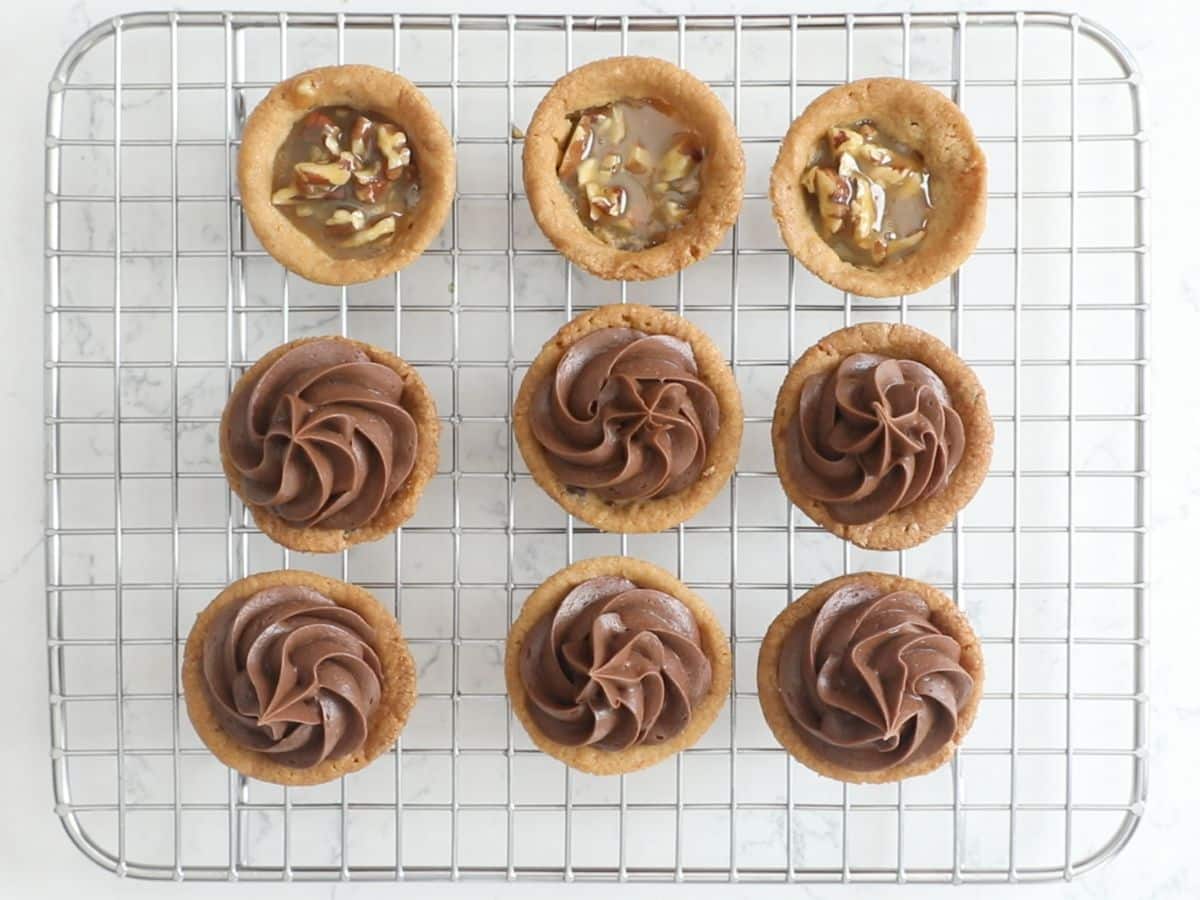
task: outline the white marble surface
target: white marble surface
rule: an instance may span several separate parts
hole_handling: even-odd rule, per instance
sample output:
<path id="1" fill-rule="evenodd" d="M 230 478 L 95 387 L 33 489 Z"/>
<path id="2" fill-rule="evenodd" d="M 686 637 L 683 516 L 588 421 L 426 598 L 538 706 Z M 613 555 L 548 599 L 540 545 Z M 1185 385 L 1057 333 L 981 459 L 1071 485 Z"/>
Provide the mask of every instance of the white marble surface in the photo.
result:
<path id="1" fill-rule="evenodd" d="M 1200 329 L 1200 270 L 1186 230 L 1194 205 L 1185 188 L 1194 164 L 1189 149 L 1200 135 L 1189 102 L 1199 84 L 1189 56 L 1200 25 L 1187 18 L 1186 4 L 1093 2 L 1075 7 L 1116 31 L 1140 59 L 1147 82 L 1148 119 L 1154 155 L 1153 264 L 1154 359 L 1153 524 L 1151 787 L 1147 817 L 1127 850 L 1105 867 L 1070 884 L 1021 888 L 1047 895 L 1111 897 L 1187 897 L 1200 893 L 1200 873 L 1190 856 L 1189 827 L 1200 792 L 1192 773 L 1200 710 L 1192 695 L 1198 674 L 1189 632 L 1200 624 L 1186 572 L 1194 539 L 1200 479 L 1200 444 L 1188 418 L 1200 411 L 1185 367 Z M 52 812 L 48 772 L 42 544 L 42 394 L 39 376 L 41 330 L 40 203 L 44 84 L 58 55 L 85 27 L 125 8 L 115 2 L 38 5 L 13 22 L 5 62 L 16 134 L 28 134 L 5 157 L 32 178 L 14 180 L 10 213 L 1 226 L 10 297 L 4 387 L 12 428 L 3 453 L 15 477 L 11 511 L 0 528 L 0 569 L 10 606 L 9 649 L 0 667 L 10 685 L 5 746 L 0 751 L 0 895 L 61 897 L 84 889 L 92 896 L 224 896 L 226 885 L 163 886 L 120 881 L 88 864 L 66 841 Z M 256 897 L 383 896 L 385 891 L 458 896 L 596 894 L 611 887 L 465 885 L 391 886 L 304 885 L 238 887 Z M 728 11 L 719 4 L 654 1 L 626 6 L 629 11 Z M 558 565 L 533 546 L 520 559 L 531 581 Z M 130 384 L 126 397 L 145 411 L 155 408 L 155 384 Z M 892 3 L 825 4 L 822 11 L 906 8 Z M 560 3 L 522 3 L 522 11 L 589 10 Z M 749 395 L 766 399 L 773 390 L 769 374 L 762 385 L 743 383 Z M 260 8 L 260 4 L 189 3 L 188 9 Z M 629 885 L 620 889 L 624 896 L 646 896 L 670 889 Z M 211 464 L 211 451 L 200 438 L 192 449 L 197 465 Z M 388 4 L 361 2 L 341 5 L 347 11 L 399 9 Z M 844 894 L 844 889 L 791 887 L 786 890 L 816 896 Z M 271 333 L 249 334 L 251 353 L 273 342 Z M 729 893 L 729 889 L 690 887 L 674 891 L 682 895 Z M 776 3 L 745 3 L 740 11 L 780 11 Z M 967 895 L 999 896 L 1002 888 L 960 888 Z M 477 670 L 483 683 L 494 673 L 494 661 L 482 659 Z M 855 894 L 894 894 L 896 887 L 855 888 Z M 494 5 L 462 1 L 461 10 L 497 11 Z M 487 497 L 479 497 L 478 515 L 496 515 Z M 290 8 L 326 10 L 329 4 L 297 2 Z M 199 384 L 189 394 L 199 404 L 210 391 Z M 926 577 L 939 578 L 939 559 L 931 557 Z M 484 440 L 479 465 L 485 468 L 492 457 Z M 438 660 L 432 657 L 422 661 L 437 679 Z M 972 4 L 971 9 L 1007 9 L 1007 4 Z M 782 894 L 780 889 L 764 886 L 752 892 Z M 942 5 L 916 3 L 912 9 L 937 9 Z M 214 239 L 200 227 L 195 240 Z M 1095 340 L 1119 340 L 1110 330 Z M 998 355 L 981 346 L 979 356 Z"/>

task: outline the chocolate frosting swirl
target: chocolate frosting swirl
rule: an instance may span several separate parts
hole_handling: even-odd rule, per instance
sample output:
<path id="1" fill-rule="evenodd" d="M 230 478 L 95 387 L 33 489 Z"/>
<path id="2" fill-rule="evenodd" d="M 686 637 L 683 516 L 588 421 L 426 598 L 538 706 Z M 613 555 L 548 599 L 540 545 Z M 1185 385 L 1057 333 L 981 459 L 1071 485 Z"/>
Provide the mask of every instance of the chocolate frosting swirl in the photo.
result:
<path id="1" fill-rule="evenodd" d="M 854 771 L 873 772 L 929 758 L 954 738 L 959 712 L 971 694 L 974 679 L 960 666 L 961 647 L 955 639 L 941 632 L 931 621 L 928 606 L 918 595 L 904 591 L 887 593 L 869 584 L 853 583 L 837 589 L 817 612 L 797 622 L 782 644 L 777 670 L 779 688 L 789 715 L 803 733 L 810 748 L 831 763 Z"/>
<path id="2" fill-rule="evenodd" d="M 611 501 L 643 500 L 675 494 L 694 484 L 705 468 L 708 448 L 715 438 L 720 418 L 717 396 L 699 377 L 692 349 L 685 341 L 666 335 L 650 335 L 630 328 L 608 327 L 587 334 L 565 350 L 554 374 L 537 387 L 532 403 L 531 420 L 533 434 L 546 452 L 547 464 L 558 479 L 569 487 L 594 491 L 600 498 Z"/>
<path id="3" fill-rule="evenodd" d="M 941 379 L 922 363 L 861 352 L 843 359 L 834 371 L 810 375 L 803 384 L 796 414 L 790 423 L 786 444 L 786 462 L 803 492 L 824 502 L 833 520 L 847 525 L 866 524 L 944 490 L 964 451 L 964 428 Z"/>
<path id="4" fill-rule="evenodd" d="M 568 593 L 559 606 L 532 627 L 521 649 L 520 675 L 529 697 L 531 715 L 547 738 L 564 745 L 590 745 L 617 752 L 638 744 L 662 742 L 681 733 L 691 720 L 693 707 L 708 693 L 712 679 L 711 664 L 701 648 L 701 631 L 685 603 L 661 591 L 643 588 L 618 576 L 600 576 L 583 582 Z"/>
<path id="5" fill-rule="evenodd" d="M 341 758 L 361 749 L 367 737 L 369 720 L 381 697 L 382 668 L 374 648 L 375 632 L 362 617 L 311 588 L 300 585 L 281 585 L 261 590 L 242 603 L 229 606 L 211 625 L 203 646 L 202 675 L 212 708 L 221 726 L 241 747 L 271 755 L 279 764 L 292 768 L 311 768 L 325 760 Z"/>
<path id="6" fill-rule="evenodd" d="M 276 359 L 254 382 L 235 393 L 229 417 L 228 446 L 231 461 L 241 476 L 243 497 L 251 504 L 267 508 L 295 527 L 353 530 L 369 522 L 398 491 L 414 466 L 418 443 L 417 425 L 402 403 L 404 380 L 393 368 L 372 361 L 367 354 L 352 344 L 328 338 L 300 344 Z"/>

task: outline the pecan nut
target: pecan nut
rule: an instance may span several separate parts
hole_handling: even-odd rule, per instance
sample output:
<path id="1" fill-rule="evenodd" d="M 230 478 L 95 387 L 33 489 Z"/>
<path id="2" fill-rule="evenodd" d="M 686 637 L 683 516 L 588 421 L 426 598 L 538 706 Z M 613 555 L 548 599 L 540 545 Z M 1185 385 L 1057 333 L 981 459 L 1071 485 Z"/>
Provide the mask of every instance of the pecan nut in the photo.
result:
<path id="1" fill-rule="evenodd" d="M 359 115 L 352 126 L 350 137 L 350 151 L 360 160 L 365 161 L 368 155 L 375 127 L 375 123 L 367 117 Z"/>
<path id="2" fill-rule="evenodd" d="M 568 178 L 575 174 L 581 163 L 589 154 L 593 145 L 594 135 L 591 116 L 585 114 L 580 116 L 564 150 L 562 160 L 559 166 L 558 174 L 560 178 Z"/>
<path id="3" fill-rule="evenodd" d="M 324 223 L 327 230 L 336 235 L 348 235 L 363 230 L 366 226 L 366 216 L 363 210 L 357 209 L 337 208 Z"/>
<path id="4" fill-rule="evenodd" d="M 369 227 L 356 232 L 347 238 L 339 242 L 339 246 L 347 249 L 361 247 L 394 234 L 396 229 L 396 220 L 394 216 L 384 216 Z"/>
<path id="5" fill-rule="evenodd" d="M 347 183 L 351 177 L 351 169 L 344 159 L 329 163 L 298 163 L 294 168 L 296 183 L 302 193 L 308 197 L 319 197 L 330 193 Z"/>
<path id="6" fill-rule="evenodd" d="M 380 123 L 376 128 L 376 139 L 377 145 L 385 160 L 385 175 L 388 180 L 397 180 L 403 175 L 404 169 L 411 161 L 411 148 L 407 146 L 407 135 L 401 130 L 385 123 Z"/>

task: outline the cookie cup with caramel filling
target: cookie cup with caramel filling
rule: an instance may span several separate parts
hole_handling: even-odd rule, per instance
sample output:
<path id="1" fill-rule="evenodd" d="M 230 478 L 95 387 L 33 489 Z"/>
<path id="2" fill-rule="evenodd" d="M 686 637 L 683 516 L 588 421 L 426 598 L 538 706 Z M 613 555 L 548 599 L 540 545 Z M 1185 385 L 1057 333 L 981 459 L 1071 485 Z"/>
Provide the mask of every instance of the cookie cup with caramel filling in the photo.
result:
<path id="1" fill-rule="evenodd" d="M 771 174 L 770 189 L 774 217 L 789 251 L 815 275 L 838 289 L 866 297 L 887 297 L 915 293 L 929 287 L 955 272 L 973 251 L 985 227 L 987 162 L 968 121 L 958 106 L 939 91 L 917 82 L 894 78 L 874 78 L 836 87 L 818 97 L 789 127 Z M 833 129 L 850 128 L 865 122 L 904 145 L 919 158 L 927 173 L 928 214 L 923 236 L 906 255 L 874 265 L 859 265 L 842 257 L 823 231 L 816 210 L 818 202 L 804 185 L 806 173 L 818 162 Z M 858 163 L 840 179 L 841 195 L 834 198 L 852 207 L 856 199 L 851 180 L 865 186 Z M 882 189 L 875 186 L 871 192 L 859 187 L 868 197 Z"/>
<path id="2" fill-rule="evenodd" d="M 741 146 L 727 109 L 708 86 L 676 66 L 661 59 L 627 56 L 596 61 L 577 68 L 557 81 L 540 103 L 525 134 L 522 178 L 534 217 L 545 235 L 564 256 L 590 273 L 605 279 L 647 280 L 670 275 L 708 255 L 735 220 L 741 205 L 745 166 Z M 695 139 L 690 150 L 703 157 L 697 192 L 689 201 L 690 211 L 655 244 L 642 249 L 621 249 L 599 238 L 579 200 L 560 180 L 563 162 L 582 115 L 628 101 L 666 108 Z M 616 169 L 632 164 L 639 172 L 658 172 L 664 161 L 655 154 L 645 157 L 630 157 L 613 163 Z M 669 170 L 662 177 L 678 174 Z M 619 218 L 602 216 L 603 221 Z"/>
<path id="3" fill-rule="evenodd" d="M 527 598 L 509 633 L 505 663 L 506 684 L 514 711 L 536 745 L 544 752 L 583 772 L 606 775 L 630 772 L 651 766 L 694 744 L 712 724 L 726 700 L 731 682 L 731 657 L 727 637 L 711 609 L 700 596 L 664 570 L 647 562 L 627 557 L 602 557 L 580 561 L 552 575 Z M 661 740 L 649 734 L 621 749 L 605 749 L 594 742 L 569 744 L 551 738 L 543 727 L 522 671 L 523 658 L 542 649 L 533 647 L 546 618 L 556 616 L 568 595 L 591 582 L 620 579 L 637 591 L 662 592 L 687 609 L 689 641 L 707 660 L 710 679 L 704 694 L 687 705 L 686 722 L 674 721 L 673 735 Z M 680 636 L 666 616 L 622 646 L 625 651 L 639 651 L 629 666 L 649 666 L 654 671 L 642 675 L 633 700 L 622 691 L 617 705 L 612 704 L 616 694 L 601 694 L 597 683 L 588 685 L 589 700 L 577 705 L 576 711 L 556 711 L 566 722 L 587 709 L 601 710 L 600 715 L 629 715 L 634 706 L 640 715 L 677 713 L 682 701 L 670 672 L 677 669 Z M 667 687 L 664 695 L 644 686 L 646 680 Z M 620 682 L 625 665 L 608 674 Z M 592 671 L 603 678 L 606 670 L 598 661 Z M 619 618 L 622 612 L 610 610 L 600 617 Z M 560 653 L 553 666 L 568 665 Z M 594 639 L 583 642 L 599 653 Z M 660 651 L 669 659 L 665 667 L 658 655 Z"/>
<path id="4" fill-rule="evenodd" d="M 345 65 L 307 70 L 275 86 L 257 106 L 246 122 L 238 159 L 238 183 L 243 207 L 256 236 L 270 255 L 287 268 L 314 282 L 346 286 L 383 277 L 406 267 L 420 255 L 442 229 L 453 199 L 456 167 L 452 140 L 428 98 L 407 79 L 389 71 L 366 65 Z M 351 132 L 353 124 L 325 124 L 332 134 L 316 126 L 310 140 L 315 158 L 305 171 L 311 196 L 280 197 L 279 159 L 309 114 L 328 108 L 343 108 L 388 121 L 390 139 L 385 146 L 383 130 L 372 123 L 366 135 Z M 360 193 L 369 184 L 385 187 L 400 167 L 415 170 L 416 201 L 380 218 L 376 225 L 391 228 L 376 239 L 354 246 L 358 240 L 374 236 L 359 215 L 382 202 L 371 193 Z M 324 231 L 302 226 L 298 213 L 311 206 L 328 226 Z M 371 182 L 365 178 L 367 159 L 387 172 Z M 345 195 L 345 203 L 329 203 L 324 189 L 337 188 Z"/>

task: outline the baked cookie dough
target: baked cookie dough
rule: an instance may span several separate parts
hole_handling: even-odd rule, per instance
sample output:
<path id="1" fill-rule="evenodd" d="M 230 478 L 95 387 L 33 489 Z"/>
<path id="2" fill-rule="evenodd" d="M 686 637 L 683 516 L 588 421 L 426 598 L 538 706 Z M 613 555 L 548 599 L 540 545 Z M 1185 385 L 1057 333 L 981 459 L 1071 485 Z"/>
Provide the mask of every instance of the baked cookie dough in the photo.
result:
<path id="1" fill-rule="evenodd" d="M 601 557 L 577 562 L 551 576 L 529 596 L 509 633 L 505 664 L 506 683 L 513 710 L 537 747 L 579 771 L 605 775 L 630 772 L 651 766 L 694 744 L 712 724 L 726 700 L 731 683 L 731 654 L 725 633 L 704 600 L 662 568 L 630 557 Z M 553 709 L 560 719 L 549 718 L 536 704 L 550 705 L 545 697 L 533 698 L 522 673 L 523 662 L 534 678 L 545 676 L 559 683 L 546 685 L 543 694 L 562 693 L 566 704 Z M 622 623 L 592 622 L 588 635 L 605 632 L 599 643 L 571 633 L 571 621 L 587 614 L 590 603 L 610 603 L 603 614 Z M 616 688 L 633 671 L 659 684 L 671 683 L 664 694 L 636 695 Z M 548 736 L 542 722 L 568 727 L 567 719 L 577 731 L 593 729 L 586 742 L 581 734 L 574 743 L 563 743 Z M 562 680 L 568 678 L 564 664 L 582 678 L 586 669 L 588 702 L 577 701 Z M 699 697 L 683 700 L 691 679 L 703 676 L 703 666 L 695 659 L 697 647 L 708 664 L 708 686 Z M 560 647 L 545 648 L 546 640 L 572 642 L 570 666 Z M 669 670 L 657 660 L 659 651 L 674 659 Z M 654 725 L 647 721 L 655 709 L 654 695 L 662 701 Z M 569 594 L 574 608 L 556 617 Z M 540 661 L 555 670 L 549 673 L 531 671 Z M 558 628 L 550 637 L 546 617 L 554 617 Z M 637 608 L 648 601 L 662 605 L 648 610 Z M 576 651 L 591 654 L 586 661 L 579 659 Z M 645 596 L 658 591 L 668 599 Z M 605 741 L 620 748 L 603 749 Z M 629 592 L 612 600 L 618 590 Z"/>
<path id="2" fill-rule="evenodd" d="M 742 400 L 734 377 L 717 346 L 689 320 L 656 308 L 633 304 L 614 304 L 586 311 L 562 327 L 544 346 L 525 375 L 514 404 L 513 425 L 522 455 L 535 481 L 569 513 L 604 531 L 632 533 L 661 531 L 689 518 L 711 501 L 728 480 L 736 464 L 743 427 Z"/>
<path id="3" fill-rule="evenodd" d="M 196 618 L 185 647 L 182 682 L 188 714 L 200 738 L 221 762 L 252 778 L 290 786 L 322 784 L 364 767 L 394 744 L 417 697 L 416 668 L 397 621 L 373 596 L 360 587 L 310 572 L 293 570 L 256 574 L 230 584 Z M 247 633 L 256 633 L 255 645 L 278 644 L 287 636 L 280 660 L 296 660 L 282 669 L 293 677 L 291 685 L 253 646 L 243 653 Z M 321 656 L 304 667 L 304 630 L 313 620 L 323 624 Z M 235 628 L 240 641 L 229 637 Z"/>
<path id="4" fill-rule="evenodd" d="M 287 268 L 315 282 L 340 286 L 368 281 L 394 273 L 414 261 L 440 232 L 453 200 L 456 166 L 452 140 L 426 96 L 403 76 L 364 64 L 311 69 L 275 86 L 257 106 L 246 121 L 238 161 L 238 182 L 242 204 L 253 230 L 267 252 Z M 296 153 L 312 149 L 314 160 L 304 163 Z"/>
<path id="5" fill-rule="evenodd" d="M 946 528 L 980 488 L 990 465 L 994 432 L 983 388 L 971 368 L 937 338 L 910 325 L 866 322 L 831 333 L 809 348 L 790 369 L 778 393 L 772 426 L 772 438 L 777 472 L 790 500 L 826 530 L 861 547 L 874 550 L 897 550 L 916 546 Z M 944 387 L 953 416 L 943 409 L 866 409 L 866 398 L 853 426 L 864 446 L 829 448 L 838 443 L 850 443 L 852 439 L 831 429 L 848 427 L 819 416 L 827 447 L 819 448 L 826 467 L 838 469 L 837 480 L 860 479 L 863 484 L 856 501 L 869 490 L 884 491 L 890 487 L 882 476 L 872 485 L 868 465 L 879 466 L 878 454 L 893 454 L 893 468 L 905 467 L 916 478 L 926 465 L 945 465 L 929 455 L 949 452 L 939 432 L 936 446 L 905 449 L 892 425 L 916 413 L 929 420 L 901 426 L 931 436 L 940 430 L 948 434 L 954 418 L 961 422 L 961 431 L 955 433 L 962 449 L 948 476 L 934 472 L 937 485 L 915 497 L 882 504 L 888 511 L 868 521 L 833 500 L 816 499 L 805 486 L 806 475 L 797 469 L 804 461 L 798 450 L 800 409 L 806 381 L 815 376 L 837 377 L 841 365 L 850 358 L 849 368 L 860 370 L 878 357 L 918 364 L 930 371 L 940 383 L 931 396 L 937 396 Z M 881 417 L 872 441 L 866 430 L 866 420 L 872 416 Z M 845 402 L 859 395 L 854 393 L 838 399 Z"/>
<path id="6" fill-rule="evenodd" d="M 840 290 L 866 297 L 887 297 L 920 292 L 947 277 L 959 268 L 974 249 L 985 227 L 987 162 L 968 121 L 956 104 L 937 90 L 917 82 L 893 78 L 873 78 L 834 88 L 814 100 L 787 131 L 771 174 L 770 189 L 774 216 L 789 251 L 815 275 Z M 859 265 L 840 256 L 827 233 L 828 214 L 839 215 L 827 202 L 832 199 L 843 205 L 842 217 L 857 194 L 881 198 L 883 189 L 851 159 L 847 170 L 825 184 L 805 185 L 806 175 L 834 141 L 834 130 L 849 131 L 866 122 L 889 140 L 916 154 L 927 173 L 928 211 L 920 239 L 874 265 Z M 892 175 L 898 173 L 884 164 L 878 171 Z"/>
<path id="7" fill-rule="evenodd" d="M 534 217 L 544 234 L 565 257 L 592 274 L 605 279 L 647 280 L 670 275 L 710 254 L 736 219 L 742 202 L 745 162 L 733 122 L 721 101 L 703 82 L 663 59 L 626 56 L 595 61 L 575 69 L 557 81 L 538 106 L 526 132 L 523 157 L 523 182 Z M 628 166 L 662 187 L 661 195 L 675 205 L 667 217 L 671 227 L 646 249 L 620 249 L 598 235 L 575 190 L 568 190 L 560 176 L 577 177 L 576 158 L 587 148 L 571 144 L 578 137 L 593 145 L 591 134 L 581 134 L 580 124 L 598 113 L 612 125 L 613 105 L 631 102 L 639 107 L 662 107 L 677 123 L 686 123 L 687 140 L 677 145 L 641 157 L 618 139 L 610 143 L 623 152 L 614 154 L 613 171 L 625 174 Z M 601 188 L 610 184 L 605 176 L 591 186 L 599 204 L 616 204 L 623 214 L 626 210 L 620 191 L 606 199 Z M 601 227 L 617 223 L 611 206 L 591 206 Z M 674 149 L 680 168 L 675 172 L 667 157 Z M 698 186 L 692 190 L 690 180 L 698 173 Z M 597 130 L 596 147 L 607 131 Z M 617 241 L 624 246 L 637 246 L 638 242 Z M 699 157 L 700 169 L 688 165 Z M 580 180 L 579 191 L 588 186 Z M 608 166 L 603 158 L 595 163 Z"/>
<path id="8" fill-rule="evenodd" d="M 759 651 L 757 673 L 759 699 L 766 720 L 777 739 L 796 760 L 824 776 L 851 783 L 889 783 L 933 771 L 950 759 L 972 725 L 983 693 L 984 665 L 982 648 L 967 618 L 946 595 L 927 584 L 899 576 L 868 572 L 844 575 L 816 586 L 783 610 L 768 629 Z M 794 633 L 820 613 L 828 600 L 837 605 L 826 610 L 813 661 L 823 681 L 823 694 L 814 701 L 815 687 L 803 670 L 804 657 L 811 649 L 803 644 L 788 646 L 789 639 L 803 641 L 807 635 Z M 804 706 L 810 727 L 802 727 L 789 709 L 789 703 Z M 864 606 L 882 601 L 887 605 L 865 613 Z M 822 697 L 837 692 L 836 702 L 827 706 Z M 880 647 L 880 639 L 893 641 L 892 647 Z"/>
<path id="9" fill-rule="evenodd" d="M 389 535 L 414 514 L 421 494 L 438 466 L 440 422 L 431 392 L 413 367 L 390 352 L 356 340 L 331 336 L 299 339 L 269 351 L 240 377 L 225 407 L 220 426 L 220 456 L 229 485 L 250 510 L 259 528 L 278 544 L 303 552 L 332 552 Z M 309 373 L 303 383 L 293 382 L 300 373 Z"/>

